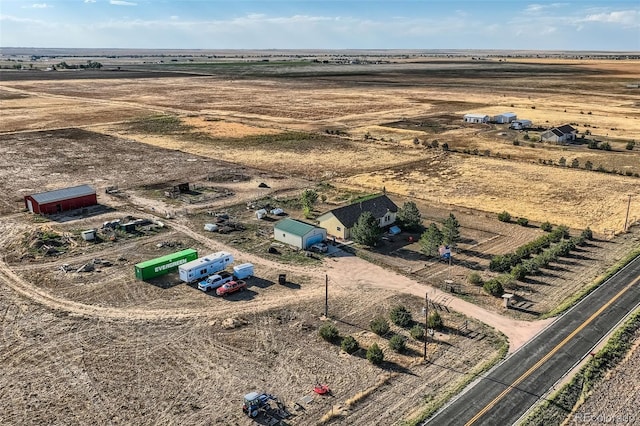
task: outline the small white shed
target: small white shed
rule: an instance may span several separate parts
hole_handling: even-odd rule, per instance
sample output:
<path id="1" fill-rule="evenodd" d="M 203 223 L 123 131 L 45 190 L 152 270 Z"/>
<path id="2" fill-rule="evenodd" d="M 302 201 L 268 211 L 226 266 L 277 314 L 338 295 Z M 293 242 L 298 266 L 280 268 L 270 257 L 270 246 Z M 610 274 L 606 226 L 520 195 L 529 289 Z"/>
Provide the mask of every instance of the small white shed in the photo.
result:
<path id="1" fill-rule="evenodd" d="M 523 119 L 518 120 L 511 121 L 510 128 L 517 130 L 528 129 L 532 127 L 532 121 Z"/>
<path id="2" fill-rule="evenodd" d="M 484 114 L 480 114 L 470 113 L 464 115 L 464 122 L 471 123 L 487 123 L 489 120 L 489 116 Z"/>
<path id="3" fill-rule="evenodd" d="M 274 239 L 278 241 L 282 242 L 301 249 L 306 249 L 315 244 L 325 240 L 327 235 L 326 229 L 304 222 L 289 218 L 285 218 L 274 225 Z"/>
<path id="4" fill-rule="evenodd" d="M 500 124 L 510 123 L 517 119 L 517 115 L 514 113 L 510 112 L 506 112 L 495 116 L 493 117 L 493 121 Z"/>

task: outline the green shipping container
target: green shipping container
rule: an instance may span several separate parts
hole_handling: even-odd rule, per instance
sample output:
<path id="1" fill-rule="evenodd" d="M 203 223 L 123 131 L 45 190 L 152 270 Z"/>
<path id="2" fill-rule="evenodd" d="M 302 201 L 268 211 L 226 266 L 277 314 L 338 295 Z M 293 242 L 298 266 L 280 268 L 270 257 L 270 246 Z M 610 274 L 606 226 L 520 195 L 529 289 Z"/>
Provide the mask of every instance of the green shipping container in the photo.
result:
<path id="1" fill-rule="evenodd" d="M 193 249 L 187 249 L 178 252 L 142 262 L 135 265 L 135 274 L 137 279 L 142 280 L 148 280 L 168 273 L 177 271 L 178 266 L 198 258 L 197 251 Z"/>

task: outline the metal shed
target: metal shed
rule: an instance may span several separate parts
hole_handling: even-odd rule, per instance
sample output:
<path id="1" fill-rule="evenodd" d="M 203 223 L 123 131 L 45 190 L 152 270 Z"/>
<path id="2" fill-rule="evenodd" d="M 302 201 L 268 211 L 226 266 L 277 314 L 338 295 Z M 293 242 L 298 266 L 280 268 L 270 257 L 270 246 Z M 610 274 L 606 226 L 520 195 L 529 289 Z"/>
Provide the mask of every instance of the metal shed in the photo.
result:
<path id="1" fill-rule="evenodd" d="M 97 198 L 96 191 L 89 185 L 78 186 L 60 189 L 52 191 L 28 195 L 24 197 L 26 207 L 31 213 L 44 214 L 53 214 L 75 209 L 91 206 L 97 204 Z"/>
<path id="2" fill-rule="evenodd" d="M 301 249 L 307 249 L 312 245 L 325 240 L 327 233 L 324 228 L 320 228 L 308 223 L 289 218 L 285 218 L 274 225 L 274 236 L 275 240 L 282 242 Z"/>
<path id="3" fill-rule="evenodd" d="M 493 121 L 501 124 L 510 123 L 517 119 L 517 115 L 514 113 L 510 112 L 506 112 L 495 116 L 493 117 Z"/>

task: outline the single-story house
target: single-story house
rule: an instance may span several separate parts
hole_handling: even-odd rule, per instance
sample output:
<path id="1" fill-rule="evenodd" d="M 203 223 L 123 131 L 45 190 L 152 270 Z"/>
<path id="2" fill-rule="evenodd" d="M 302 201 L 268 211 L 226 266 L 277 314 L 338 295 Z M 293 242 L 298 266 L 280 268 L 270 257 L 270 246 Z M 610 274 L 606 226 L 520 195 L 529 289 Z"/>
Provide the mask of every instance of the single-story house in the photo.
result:
<path id="1" fill-rule="evenodd" d="M 512 129 L 519 130 L 527 129 L 532 127 L 532 121 L 523 119 L 520 119 L 512 121 L 509 127 Z"/>
<path id="2" fill-rule="evenodd" d="M 289 218 L 285 218 L 277 222 L 274 226 L 274 239 L 279 241 L 301 249 L 307 249 L 312 245 L 326 240 L 327 232 L 325 229 L 316 226 L 305 222 Z"/>
<path id="3" fill-rule="evenodd" d="M 517 119 L 517 115 L 514 113 L 510 112 L 506 112 L 495 116 L 493 117 L 493 121 L 497 123 L 503 124 L 506 123 L 510 123 Z"/>
<path id="4" fill-rule="evenodd" d="M 358 202 L 331 210 L 321 215 L 317 219 L 318 223 L 322 228 L 326 229 L 327 233 L 338 238 L 346 239 L 350 237 L 350 230 L 364 212 L 371 212 L 374 217 L 379 221 L 379 227 L 387 227 L 395 222 L 398 207 L 385 195 L 379 195 L 374 197 Z"/>
<path id="5" fill-rule="evenodd" d="M 24 197 L 25 205 L 29 212 L 39 214 L 53 214 L 65 211 L 92 206 L 97 204 L 97 195 L 95 190 L 89 185 L 79 185 L 81 186 L 70 187 L 51 191 L 28 195 Z"/>
<path id="6" fill-rule="evenodd" d="M 464 115 L 464 122 L 471 123 L 487 123 L 489 120 L 489 116 L 484 114 L 478 114 L 470 113 Z"/>
<path id="7" fill-rule="evenodd" d="M 569 125 L 564 125 L 559 127 L 553 128 L 541 134 L 541 140 L 548 142 L 561 143 L 574 140 L 576 139 L 577 131 L 576 129 Z"/>

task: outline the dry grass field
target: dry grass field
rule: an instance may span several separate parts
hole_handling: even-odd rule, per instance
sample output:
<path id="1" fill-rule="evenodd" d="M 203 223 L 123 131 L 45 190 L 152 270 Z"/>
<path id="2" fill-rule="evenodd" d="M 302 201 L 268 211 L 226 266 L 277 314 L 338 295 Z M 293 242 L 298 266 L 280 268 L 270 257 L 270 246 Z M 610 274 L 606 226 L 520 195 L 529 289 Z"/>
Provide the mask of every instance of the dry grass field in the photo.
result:
<path id="1" fill-rule="evenodd" d="M 596 232 L 596 240 L 517 288 L 529 307 L 510 312 L 505 324 L 536 318 L 585 286 L 640 242 L 637 226 L 621 236 L 628 205 L 631 225 L 640 221 L 640 149 L 640 91 L 626 86 L 640 80 L 638 62 L 539 60 L 474 62 L 470 59 L 422 60 L 389 64 L 351 65 L 295 64 L 168 64 L 100 72 L 0 72 L 0 333 L 0 424 L 72 423 L 127 424 L 253 424 L 241 412 L 241 395 L 252 390 L 271 392 L 283 399 L 292 412 L 288 425 L 397 423 L 441 398 L 501 353 L 505 339 L 499 332 L 447 308 L 447 298 L 435 300 L 448 328 L 429 345 L 430 363 L 422 363 L 421 343 L 411 340 L 404 355 L 389 350 L 387 340 L 368 331 L 370 319 L 401 303 L 419 318 L 423 299 L 405 294 L 394 279 L 440 287 L 449 278 L 477 305 L 501 313 L 500 301 L 462 283 L 472 270 L 488 278 L 489 257 L 508 252 L 540 235 L 539 222 L 569 225 L 574 233 L 588 226 Z M 328 198 L 315 209 L 320 212 L 359 195 L 385 190 L 396 202 L 417 201 L 427 225 L 454 212 L 461 222 L 462 240 L 453 266 L 428 260 L 407 240 L 390 241 L 366 254 L 377 266 L 355 257 L 310 258 L 290 250 L 274 256 L 265 252 L 271 244 L 270 225 L 258 222 L 247 204 L 266 199 L 285 205 L 305 188 L 315 188 Z M 145 283 L 133 279 L 134 263 L 174 251 L 179 247 L 194 247 L 200 254 L 229 249 L 239 262 L 252 261 L 258 270 L 247 291 L 221 299 L 179 282 L 174 274 Z M 586 144 L 556 145 L 532 141 L 502 125 L 464 125 L 461 116 L 469 111 L 490 114 L 511 111 L 543 128 L 572 122 L 581 134 L 610 143 L 612 151 L 588 149 Z M 23 195 L 85 182 L 96 187 L 101 208 L 84 217 L 38 218 L 24 212 Z M 352 334 L 364 348 L 376 341 L 384 350 L 387 361 L 379 368 L 368 363 L 362 350 L 352 357 L 317 336 L 324 308 L 324 274 L 330 274 L 330 316 L 342 335 Z M 125 216 L 160 219 L 168 226 L 95 244 L 81 241 L 79 232 Z M 202 231 L 215 212 L 228 212 L 244 228 L 225 236 Z M 54 257 L 37 250 L 37 234 L 59 234 L 66 242 Z M 196 195 L 178 199 L 165 198 L 163 191 L 186 180 L 196 186 Z M 527 227 L 498 222 L 495 214 L 504 210 L 533 222 Z M 330 384 L 334 396 L 302 401 L 318 382 Z M 69 272 L 100 258 L 94 272 Z M 579 161 L 579 167 L 559 167 L 560 158 Z M 303 217 L 299 207 L 286 206 L 291 217 Z M 584 170 L 586 161 L 609 172 Z M 277 284 L 279 274 L 287 272 L 287 284 Z M 121 191 L 111 196 L 104 191 L 114 185 Z M 407 331 L 394 327 L 392 332 L 407 335 Z M 438 148 L 425 147 L 437 139 Z"/>

